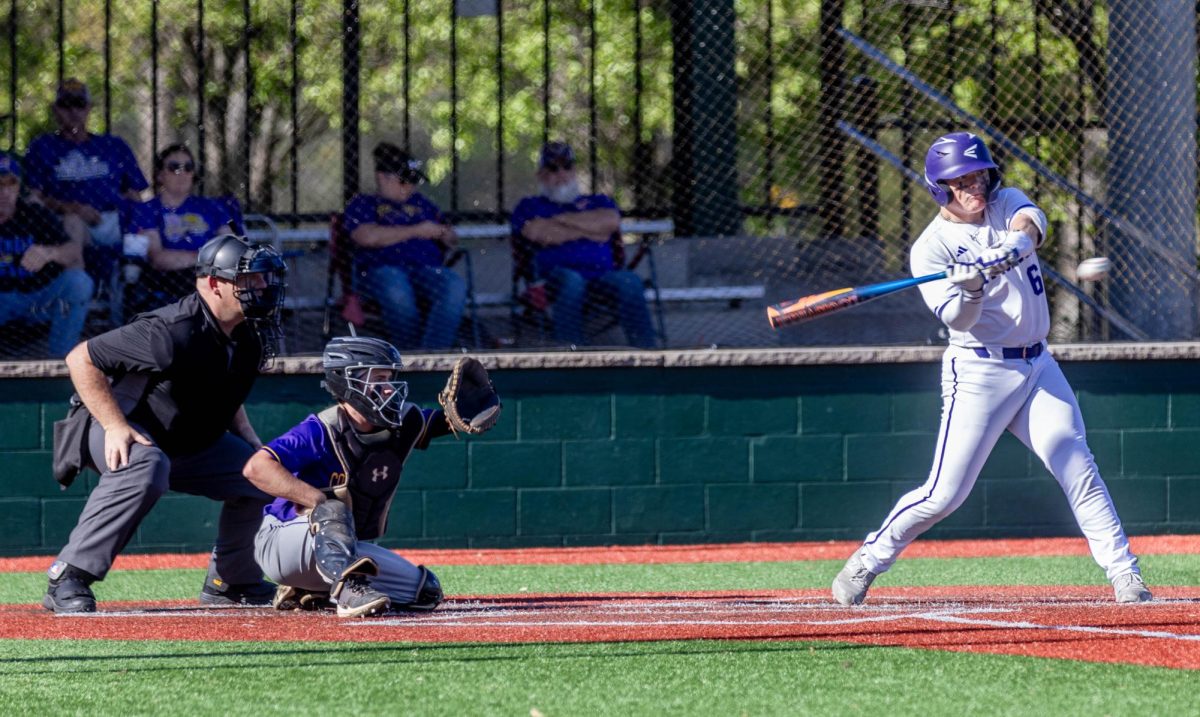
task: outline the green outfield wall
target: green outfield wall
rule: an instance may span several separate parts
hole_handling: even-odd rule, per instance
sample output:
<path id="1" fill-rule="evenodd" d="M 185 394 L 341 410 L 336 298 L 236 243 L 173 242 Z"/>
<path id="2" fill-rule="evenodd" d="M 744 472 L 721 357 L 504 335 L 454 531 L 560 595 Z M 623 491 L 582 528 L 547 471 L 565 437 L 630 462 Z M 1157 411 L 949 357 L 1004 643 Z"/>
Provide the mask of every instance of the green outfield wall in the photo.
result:
<path id="1" fill-rule="evenodd" d="M 876 527 L 898 496 L 922 482 L 930 467 L 940 410 L 936 347 L 484 356 L 505 403 L 497 428 L 479 439 L 442 438 L 407 464 L 384 543 L 394 547 L 491 547 L 855 539 Z M 1092 449 L 1130 534 L 1200 532 L 1200 344 L 1142 344 L 1134 346 L 1063 346 L 1054 349 L 1080 400 Z M 0 367 L 0 555 L 52 554 L 64 543 L 97 476 L 89 472 L 64 492 L 50 478 L 50 425 L 62 415 L 70 388 L 61 363 L 12 363 Z M 943 537 L 1055 536 L 1078 534 L 1064 498 L 1045 468 L 1017 441 L 1007 434 L 996 448 L 968 502 L 929 535 Z M 247 408 L 263 439 L 272 438 L 327 402 L 311 359 L 288 359 L 258 383 Z M 216 530 L 217 503 L 171 492 L 149 513 L 128 550 L 138 552 L 206 550 Z M 410 358 L 410 399 L 432 405 L 453 356 Z"/>

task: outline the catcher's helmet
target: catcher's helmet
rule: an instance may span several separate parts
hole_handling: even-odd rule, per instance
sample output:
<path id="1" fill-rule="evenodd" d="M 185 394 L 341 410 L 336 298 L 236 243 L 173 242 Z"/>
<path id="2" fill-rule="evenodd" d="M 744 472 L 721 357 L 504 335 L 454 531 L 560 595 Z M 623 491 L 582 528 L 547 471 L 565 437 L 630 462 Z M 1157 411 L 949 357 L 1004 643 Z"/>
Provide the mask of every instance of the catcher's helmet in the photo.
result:
<path id="1" fill-rule="evenodd" d="M 352 336 L 334 338 L 326 345 L 322 358 L 324 377 L 321 385 L 337 400 L 350 404 L 372 422 L 380 426 L 397 427 L 401 425 L 403 406 L 408 394 L 408 384 L 395 378 L 402 367 L 402 359 L 397 349 L 388 342 L 376 338 Z M 372 369 L 377 369 L 375 373 L 390 372 L 388 379 L 372 375 Z"/>
<path id="2" fill-rule="evenodd" d="M 965 132 L 957 132 L 942 136 L 933 142 L 926 155 L 924 181 L 930 193 L 940 207 L 949 203 L 951 196 L 944 182 L 984 169 L 988 170 L 989 179 L 985 198 L 990 201 L 993 195 L 1000 187 L 1001 179 L 999 170 L 981 137 Z"/>

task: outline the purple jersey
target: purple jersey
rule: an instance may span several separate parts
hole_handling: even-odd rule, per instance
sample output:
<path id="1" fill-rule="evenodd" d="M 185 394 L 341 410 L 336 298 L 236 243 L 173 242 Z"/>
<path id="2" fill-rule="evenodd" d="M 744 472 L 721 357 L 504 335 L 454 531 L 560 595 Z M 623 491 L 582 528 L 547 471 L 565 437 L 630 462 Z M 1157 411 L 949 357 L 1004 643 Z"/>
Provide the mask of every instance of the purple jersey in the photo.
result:
<path id="1" fill-rule="evenodd" d="M 76 144 L 55 133 L 41 135 L 34 139 L 29 146 L 25 161 L 27 185 L 59 200 L 85 203 L 100 211 L 110 211 L 118 209 L 122 201 L 122 193 L 131 190 L 140 192 L 149 186 L 130 148 L 120 137 L 104 134 L 90 134 L 84 142 Z"/>
<path id="2" fill-rule="evenodd" d="M 286 469 L 302 481 L 320 489 L 329 487 L 334 481 L 344 482 L 343 467 L 336 454 L 325 426 L 317 415 L 311 414 L 300 423 L 263 447 Z M 282 498 L 277 498 L 264 508 L 264 515 L 271 515 L 284 522 L 294 519 L 297 515 L 295 503 Z M 437 410 L 420 408 L 408 403 L 408 410 L 418 410 L 421 414 L 422 425 L 429 425 Z M 423 449 L 427 447 L 429 439 L 441 434 L 441 431 L 429 430 L 422 432 L 414 447 Z"/>
<path id="3" fill-rule="evenodd" d="M 358 195 L 351 200 L 344 211 L 344 226 L 347 236 L 362 224 L 374 224 L 382 226 L 411 226 L 427 221 L 443 224 L 444 218 L 437 206 L 415 191 L 405 203 L 396 202 L 377 195 Z M 428 239 L 411 239 L 380 248 L 356 247 L 356 257 L 362 266 L 414 264 L 424 266 L 442 266 L 442 248 L 436 241 Z"/>
<path id="4" fill-rule="evenodd" d="M 606 242 L 598 242 L 582 237 L 562 244 L 544 247 L 535 245 L 537 269 L 542 276 L 560 266 L 577 272 L 587 278 L 596 278 L 615 269 L 612 247 Z M 558 204 L 543 196 L 526 197 L 515 207 L 511 220 L 513 236 L 522 236 L 522 229 L 527 222 L 540 218 L 548 218 L 570 212 L 580 212 L 601 209 L 619 209 L 612 198 L 604 194 L 581 195 L 570 204 Z"/>
<path id="5" fill-rule="evenodd" d="M 163 249 L 170 250 L 197 251 L 223 227 L 231 222 L 228 210 L 222 202 L 214 199 L 191 195 L 179 207 L 166 208 L 158 196 L 133 208 L 131 224 L 134 231 L 157 230 L 162 240 Z"/>

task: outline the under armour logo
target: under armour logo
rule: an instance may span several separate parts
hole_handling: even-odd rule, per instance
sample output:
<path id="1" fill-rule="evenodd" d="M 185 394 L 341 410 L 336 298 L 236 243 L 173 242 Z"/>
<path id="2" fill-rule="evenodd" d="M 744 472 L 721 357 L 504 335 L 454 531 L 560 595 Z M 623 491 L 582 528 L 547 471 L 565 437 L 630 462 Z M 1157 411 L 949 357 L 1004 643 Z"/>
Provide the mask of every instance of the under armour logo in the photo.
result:
<path id="1" fill-rule="evenodd" d="M 386 481 L 388 478 L 388 474 L 389 466 L 385 466 L 377 467 L 372 470 L 372 477 L 371 479 L 372 483 L 382 481 Z"/>

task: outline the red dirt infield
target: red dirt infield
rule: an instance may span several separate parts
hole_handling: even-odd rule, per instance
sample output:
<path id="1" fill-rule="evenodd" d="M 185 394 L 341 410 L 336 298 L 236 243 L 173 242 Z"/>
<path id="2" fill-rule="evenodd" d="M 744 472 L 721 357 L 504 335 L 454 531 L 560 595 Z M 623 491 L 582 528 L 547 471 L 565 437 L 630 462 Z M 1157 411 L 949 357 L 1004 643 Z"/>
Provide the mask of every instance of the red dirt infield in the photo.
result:
<path id="1" fill-rule="evenodd" d="M 1200 670 L 1200 588 L 1157 588 L 1154 603 L 1117 606 L 1106 587 L 991 587 L 879 588 L 863 606 L 845 609 L 831 602 L 825 590 L 586 595 L 530 595 L 453 598 L 432 613 L 390 615 L 361 619 L 339 619 L 332 613 L 283 613 L 267 609 L 205 608 L 182 602 L 103 604 L 100 613 L 58 617 L 34 605 L 0 605 L 0 639 L 65 639 L 158 640 L 532 643 L 537 642 L 594 642 L 714 639 L 829 641 L 940 650 L 1006 654 Z"/>
<path id="2" fill-rule="evenodd" d="M 416 564 L 438 565 L 599 564 L 640 564 L 818 560 L 844 560 L 861 544 L 857 541 L 827 541 L 821 542 L 716 544 L 712 545 L 664 545 L 555 548 L 410 550 L 402 549 L 397 551 Z M 904 558 L 1004 557 L 1009 556 L 1085 556 L 1089 554 L 1086 542 L 1081 538 L 925 540 L 916 542 L 905 550 Z M 124 554 L 117 557 L 113 570 L 126 570 L 206 568 L 209 557 L 207 553 L 167 554 Z M 1200 535 L 1159 535 L 1130 537 L 1134 552 L 1138 555 L 1200 553 Z M 35 556 L 31 557 L 0 557 L 0 573 L 45 571 L 53 561 L 53 557 Z"/>
<path id="3" fill-rule="evenodd" d="M 1123 663 L 1200 670 L 1200 587 L 1154 587 L 1155 601 L 1137 605 L 1115 605 L 1110 588 L 1099 586 L 876 587 L 866 605 L 847 609 L 832 603 L 827 590 L 473 596 L 450 599 L 433 613 L 391 615 L 343 621 L 331 613 L 283 613 L 268 609 L 207 608 L 185 601 L 102 603 L 99 613 L 58 617 L 35 605 L 0 605 L 0 639 L 62 639 L 482 643 L 593 642 L 717 639 L 821 641 Z M 520 549 L 397 551 L 414 562 L 438 565 L 676 563 L 755 561 L 842 560 L 858 546 L 857 541 L 811 543 Z M 919 541 L 906 551 L 905 558 L 1088 555 L 1086 542 L 1080 538 L 1050 539 Z M 116 570 L 204 569 L 208 554 L 120 555 Z M 1200 553 L 1200 536 L 1141 536 L 1130 539 L 1138 554 Z M 43 572 L 52 557 L 0 558 L 0 572 Z"/>

